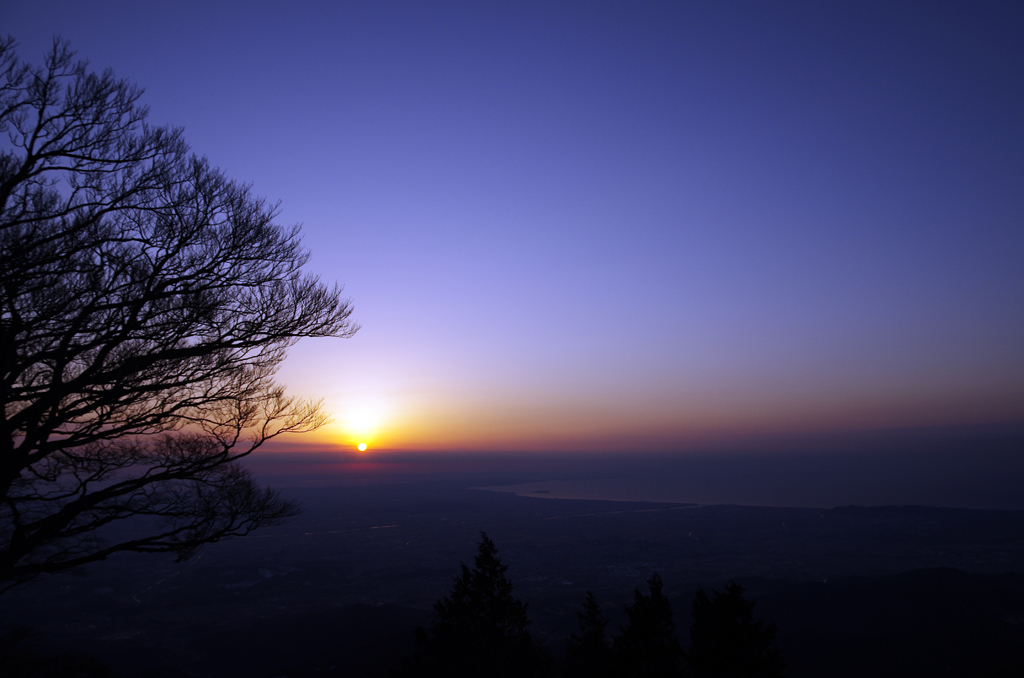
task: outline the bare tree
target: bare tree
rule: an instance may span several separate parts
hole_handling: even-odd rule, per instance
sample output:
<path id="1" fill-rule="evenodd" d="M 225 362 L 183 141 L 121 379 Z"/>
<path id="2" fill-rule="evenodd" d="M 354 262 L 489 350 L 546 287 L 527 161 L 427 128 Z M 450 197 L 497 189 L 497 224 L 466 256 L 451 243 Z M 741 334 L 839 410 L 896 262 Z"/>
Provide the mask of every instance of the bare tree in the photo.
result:
<path id="1" fill-rule="evenodd" d="M 4 405 L 0 443 L 0 590 L 40 574 L 59 572 L 124 551 L 174 553 L 184 559 L 203 544 L 276 523 L 296 513 L 297 506 L 258 486 L 237 461 L 277 434 L 312 430 L 326 422 L 318 403 L 294 401 L 272 379 L 289 346 L 302 337 L 345 337 L 355 332 L 348 300 L 300 269 L 309 257 L 299 244 L 298 229 L 276 225 L 277 211 L 189 151 L 179 130 L 147 125 L 147 109 L 138 103 L 142 90 L 108 72 L 93 73 L 58 39 L 39 68 L 19 61 L 11 38 L 0 41 L 0 399 Z M 112 529 L 131 517 L 134 530 Z"/>

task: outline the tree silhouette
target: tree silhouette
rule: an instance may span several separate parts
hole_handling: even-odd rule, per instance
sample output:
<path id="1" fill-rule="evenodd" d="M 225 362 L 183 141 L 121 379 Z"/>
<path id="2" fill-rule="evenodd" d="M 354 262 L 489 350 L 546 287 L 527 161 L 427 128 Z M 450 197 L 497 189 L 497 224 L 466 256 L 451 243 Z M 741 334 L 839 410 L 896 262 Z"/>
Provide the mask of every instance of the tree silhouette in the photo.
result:
<path id="1" fill-rule="evenodd" d="M 617 675 L 655 678 L 683 675 L 683 652 L 676 636 L 671 605 L 662 591 L 663 585 L 659 574 L 654 574 L 648 581 L 649 595 L 642 594 L 639 589 L 635 589 L 633 606 L 626 606 L 628 622 L 615 639 L 613 645 Z"/>
<path id="2" fill-rule="evenodd" d="M 583 609 L 577 613 L 579 628 L 579 634 L 571 634 L 566 646 L 566 656 L 563 673 L 567 678 L 586 677 L 596 678 L 611 675 L 611 648 L 605 633 L 608 622 L 591 591 L 587 591 Z"/>
<path id="3" fill-rule="evenodd" d="M 754 603 L 746 600 L 741 586 L 732 581 L 723 592 L 713 591 L 710 599 L 702 588 L 697 591 L 693 603 L 693 621 L 690 629 L 691 645 L 689 652 L 689 661 L 694 678 L 766 678 L 780 676 L 784 666 L 775 644 L 777 630 L 774 624 L 766 624 L 763 619 L 755 620 L 753 615 Z"/>
<path id="4" fill-rule="evenodd" d="M 505 575 L 508 566 L 502 565 L 493 541 L 483 531 L 472 571 L 464 564 L 450 594 L 434 604 L 435 618 L 429 633 L 421 628 L 416 631 L 417 649 L 406 661 L 402 673 L 411 676 L 526 676 L 540 674 L 544 667 L 544 656 L 534 645 L 528 630 L 527 604 L 513 597 L 513 586 Z"/>
<path id="5" fill-rule="evenodd" d="M 347 336 L 354 332 L 348 301 L 300 269 L 307 259 L 295 229 L 275 224 L 276 210 L 190 152 L 179 130 L 147 125 L 147 109 L 137 104 L 142 90 L 108 72 L 91 73 L 64 42 L 56 39 L 41 68 L 20 62 L 9 37 L 0 41 L 0 401 L 0 590 L 42 573 L 58 572 L 123 551 L 173 552 L 183 559 L 201 545 L 280 521 L 296 512 L 295 505 L 258 486 L 236 462 L 279 433 L 313 430 L 326 421 L 317 403 L 291 400 L 271 379 L 287 348 L 300 337 Z M 107 542 L 97 534 L 136 516 L 146 518 Z"/>

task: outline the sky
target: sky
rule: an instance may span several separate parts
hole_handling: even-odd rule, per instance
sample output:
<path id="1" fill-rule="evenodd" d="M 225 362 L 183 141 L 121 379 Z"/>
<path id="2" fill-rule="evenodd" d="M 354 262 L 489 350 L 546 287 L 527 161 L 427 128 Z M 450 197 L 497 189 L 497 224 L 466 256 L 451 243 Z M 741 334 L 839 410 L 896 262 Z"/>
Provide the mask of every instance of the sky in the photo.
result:
<path id="1" fill-rule="evenodd" d="M 144 87 L 151 123 L 180 126 L 194 150 L 280 207 L 281 224 L 301 223 L 311 272 L 344 285 L 362 329 L 351 339 L 304 340 L 293 348 L 278 375 L 293 396 L 321 398 L 335 422 L 300 441 L 324 449 L 487 451 L 669 451 L 734 438 L 908 427 L 1024 423 L 1024 7 L 1009 3 L 791 2 L 566 3 L 542 2 L 70 2 L 6 0 L 0 8 L 0 31 L 17 39 L 20 57 L 38 64 L 55 34 L 67 38 L 82 57 Z"/>

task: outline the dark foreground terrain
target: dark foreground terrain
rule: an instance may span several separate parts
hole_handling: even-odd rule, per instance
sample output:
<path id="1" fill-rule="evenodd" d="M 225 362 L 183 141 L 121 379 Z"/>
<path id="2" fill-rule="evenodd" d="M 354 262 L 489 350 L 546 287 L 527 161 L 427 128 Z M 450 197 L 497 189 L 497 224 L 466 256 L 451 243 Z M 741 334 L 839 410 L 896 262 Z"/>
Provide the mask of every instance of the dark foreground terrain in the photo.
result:
<path id="1" fill-rule="evenodd" d="M 790 676 L 911 676 L 1024 675 L 1024 512 L 900 507 L 815 509 L 685 505 L 546 499 L 475 490 L 454 482 L 290 490 L 305 503 L 305 513 L 287 525 L 208 548 L 188 562 L 177 564 L 158 556 L 118 557 L 77 576 L 45 578 L 0 597 L 0 621 L 5 629 L 21 629 L 3 648 L 7 675 L 52 675 L 37 670 L 61 660 L 84 675 L 105 675 L 99 664 L 124 677 L 385 675 L 411 647 L 413 627 L 430 622 L 431 605 L 449 590 L 461 562 L 471 562 L 482 529 L 495 540 L 518 596 L 528 600 L 533 636 L 558 656 L 587 590 L 592 590 L 616 629 L 624 622 L 622 607 L 654 571 L 662 575 L 684 645 L 692 596 L 698 586 L 720 588 L 733 579 L 744 586 L 759 615 L 778 624 L 780 648 Z"/>

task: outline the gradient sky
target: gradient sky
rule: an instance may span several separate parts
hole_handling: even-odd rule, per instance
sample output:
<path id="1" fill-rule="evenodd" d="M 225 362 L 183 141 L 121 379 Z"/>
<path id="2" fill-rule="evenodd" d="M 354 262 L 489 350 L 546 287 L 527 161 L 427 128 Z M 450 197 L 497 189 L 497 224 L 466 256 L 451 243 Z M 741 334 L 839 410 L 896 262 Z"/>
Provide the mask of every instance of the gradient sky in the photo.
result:
<path id="1" fill-rule="evenodd" d="M 281 200 L 281 222 L 302 224 L 312 272 L 345 285 L 363 329 L 353 339 L 305 341 L 294 348 L 279 375 L 294 395 L 323 397 L 336 422 L 302 441 L 345 446 L 364 440 L 377 449 L 511 450 L 664 449 L 727 436 L 947 424 L 1024 423 L 1024 4 L 1006 3 L 783 2 L 563 3 L 66 2 L 6 0 L 0 9 L 0 31 L 16 37 L 22 57 L 38 63 L 54 34 L 69 38 L 79 55 L 145 87 L 152 122 L 182 126 L 194 150 L 273 201 Z"/>

